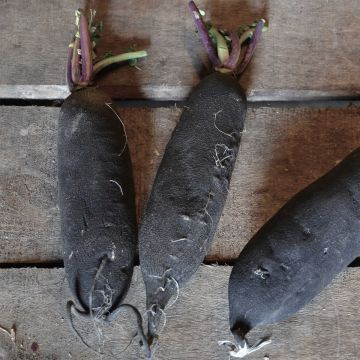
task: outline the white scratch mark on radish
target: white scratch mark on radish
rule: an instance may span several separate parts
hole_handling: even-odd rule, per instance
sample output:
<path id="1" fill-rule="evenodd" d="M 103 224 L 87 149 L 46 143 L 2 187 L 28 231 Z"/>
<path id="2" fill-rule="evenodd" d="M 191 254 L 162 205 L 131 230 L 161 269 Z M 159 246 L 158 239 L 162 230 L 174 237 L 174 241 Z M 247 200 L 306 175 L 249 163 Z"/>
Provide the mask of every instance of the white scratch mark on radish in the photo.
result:
<path id="1" fill-rule="evenodd" d="M 184 241 L 191 241 L 187 238 L 182 238 L 175 240 L 171 240 L 171 243 L 176 243 Z"/>
<path id="2" fill-rule="evenodd" d="M 160 286 L 160 288 L 159 286 L 156 290 L 155 293 L 156 294 L 161 291 L 161 292 L 165 292 L 166 291 L 165 287 Z"/>
<path id="3" fill-rule="evenodd" d="M 164 279 L 166 277 L 167 273 L 172 271 L 172 268 L 169 268 L 168 270 L 167 268 L 161 276 L 155 275 L 154 274 L 148 275 L 150 277 L 160 279 Z"/>
<path id="4" fill-rule="evenodd" d="M 110 260 L 113 261 L 115 260 L 115 252 L 116 251 L 112 250 Z"/>
<path id="5" fill-rule="evenodd" d="M 115 254 L 116 246 L 113 242 L 112 245 L 112 249 L 110 259 L 112 261 L 116 260 L 115 259 Z"/>
<path id="6" fill-rule="evenodd" d="M 122 197 L 124 194 L 121 186 L 117 181 L 113 180 L 108 180 L 111 182 L 117 185 L 121 192 Z"/>
<path id="7" fill-rule="evenodd" d="M 123 153 L 125 150 L 128 143 L 128 140 L 124 123 L 123 122 L 118 114 L 111 106 L 112 103 L 105 103 L 105 105 L 109 107 L 118 119 L 119 120 L 123 127 L 125 139 L 125 143 L 123 148 L 120 153 L 120 154 L 116 155 L 120 157 Z"/>
<path id="8" fill-rule="evenodd" d="M 204 210 L 204 213 L 210 218 L 211 224 L 211 228 L 213 224 L 213 220 L 207 209 L 209 205 L 212 194 L 213 193 L 209 192 L 207 202 L 203 210 Z M 206 238 L 205 242 L 207 240 Z"/>

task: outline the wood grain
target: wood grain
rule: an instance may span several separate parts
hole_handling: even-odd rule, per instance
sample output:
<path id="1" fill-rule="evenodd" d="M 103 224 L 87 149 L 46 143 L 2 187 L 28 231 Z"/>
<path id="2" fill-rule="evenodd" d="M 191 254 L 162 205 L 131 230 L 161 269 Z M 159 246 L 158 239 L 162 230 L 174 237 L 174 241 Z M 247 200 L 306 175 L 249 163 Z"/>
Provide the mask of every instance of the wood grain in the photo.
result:
<path id="1" fill-rule="evenodd" d="M 149 54 L 147 59 L 140 61 L 138 69 L 125 66 L 104 72 L 98 81 L 113 97 L 126 98 L 181 99 L 186 98 L 190 90 L 207 72 L 208 66 L 205 53 L 195 33 L 191 17 L 187 8 L 187 0 L 172 0 L 168 1 L 154 0 L 143 2 L 116 0 L 106 2 L 99 0 L 80 1 L 70 0 L 31 0 L 24 2 L 20 0 L 0 0 L 0 46 L 2 50 L 0 61 L 0 95 L 5 98 L 24 97 L 57 98 L 65 96 L 65 66 L 67 47 L 74 29 L 74 10 L 79 6 L 98 9 L 98 18 L 104 20 L 105 28 L 98 54 L 111 50 L 114 54 L 127 51 L 130 46 L 136 44 L 138 49 L 145 48 Z M 360 8 L 357 0 L 337 1 L 333 0 L 305 1 L 287 0 L 230 0 L 198 0 L 199 4 L 216 25 L 231 29 L 263 17 L 269 20 L 270 29 L 262 38 L 253 62 L 240 82 L 248 92 L 250 99 L 266 101 L 271 100 L 297 100 L 307 98 L 340 98 L 358 97 L 360 92 L 359 80 L 360 70 L 357 60 L 360 56 L 360 48 L 353 45 L 360 28 Z"/>
<path id="2" fill-rule="evenodd" d="M 8 336 L 0 331 L 0 359 L 12 360 L 25 359 L 47 360 L 52 359 L 99 359 L 98 355 L 86 349 L 71 332 L 65 319 L 64 306 L 69 294 L 63 269 L 33 269 L 0 269 L 0 286 L 3 290 L 0 299 L 0 326 L 8 328 L 16 326 L 16 341 L 14 345 Z M 250 333 L 249 340 L 253 342 L 266 335 L 271 335 L 272 343 L 246 358 L 250 360 L 270 359 L 283 360 L 316 360 L 320 359 L 335 360 L 358 360 L 360 349 L 358 339 L 358 324 L 360 320 L 360 313 L 358 307 L 360 273 L 359 269 L 351 268 L 341 275 L 326 289 L 301 311 L 287 320 L 275 325 L 257 328 Z M 216 267 L 202 266 L 194 278 L 182 292 L 176 304 L 167 311 L 167 324 L 160 336 L 160 347 L 155 355 L 157 360 L 205 359 L 210 360 L 228 359 L 226 352 L 216 344 L 218 340 L 232 340 L 228 327 L 228 312 L 227 285 L 231 267 L 225 266 Z M 134 320 L 129 313 L 110 326 L 104 326 L 102 330 L 106 337 L 103 352 L 112 353 L 117 357 L 103 356 L 104 360 L 117 358 L 132 360 L 143 358 L 135 341 L 123 354 L 119 352 L 127 346 L 134 328 Z M 144 288 L 139 269 L 136 270 L 127 301 L 143 309 L 144 299 Z M 86 340 L 94 346 L 98 344 L 91 324 L 75 320 L 76 326 Z"/>
<path id="3" fill-rule="evenodd" d="M 359 145 L 360 109 L 356 107 L 341 109 L 293 108 L 263 108 L 249 108 L 238 158 L 232 178 L 228 199 L 213 246 L 206 260 L 231 262 L 255 232 L 293 195 L 326 172 Z M 0 240 L 0 263 L 57 261 L 62 259 L 62 254 L 56 193 L 56 126 L 59 108 L 30 107 L 0 107 Z M 151 188 L 152 182 L 167 142 L 182 110 L 174 108 L 119 108 L 118 110 L 126 125 L 133 162 L 137 196 L 137 206 L 139 218 Z"/>

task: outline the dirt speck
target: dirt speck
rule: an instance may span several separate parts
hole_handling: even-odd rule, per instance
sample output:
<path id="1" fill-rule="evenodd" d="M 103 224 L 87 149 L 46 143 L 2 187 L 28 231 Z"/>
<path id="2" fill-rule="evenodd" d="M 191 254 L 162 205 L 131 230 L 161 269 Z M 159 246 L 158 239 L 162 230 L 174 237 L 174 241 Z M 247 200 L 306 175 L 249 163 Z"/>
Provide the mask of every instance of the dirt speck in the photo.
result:
<path id="1" fill-rule="evenodd" d="M 31 350 L 34 352 L 38 352 L 39 350 L 39 346 L 37 342 L 33 342 L 31 346 Z"/>

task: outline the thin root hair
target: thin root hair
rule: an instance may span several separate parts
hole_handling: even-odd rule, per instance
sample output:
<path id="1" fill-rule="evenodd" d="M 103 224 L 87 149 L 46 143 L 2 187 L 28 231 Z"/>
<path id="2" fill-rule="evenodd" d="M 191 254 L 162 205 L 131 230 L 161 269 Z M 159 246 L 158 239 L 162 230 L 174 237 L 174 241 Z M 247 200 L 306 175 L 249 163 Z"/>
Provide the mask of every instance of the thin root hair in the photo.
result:
<path id="1" fill-rule="evenodd" d="M 252 353 L 271 343 L 271 339 L 267 337 L 265 337 L 256 342 L 253 346 L 250 346 L 246 338 L 244 338 L 244 342 L 243 345 L 232 343 L 234 342 L 228 341 L 218 341 L 218 345 L 221 346 L 226 346 L 227 349 L 229 353 L 229 360 L 231 357 L 238 358 L 243 358 L 251 353 Z"/>
<path id="2" fill-rule="evenodd" d="M 167 316 L 164 310 L 156 304 L 152 304 L 152 306 L 145 312 L 148 313 L 150 312 L 152 316 L 155 316 L 156 314 L 155 310 L 154 312 L 153 309 L 155 307 L 157 307 L 159 312 L 160 312 L 164 319 L 164 322 L 159 329 L 158 328 L 157 335 L 158 335 L 162 332 L 166 325 L 167 321 Z"/>
<path id="3" fill-rule="evenodd" d="M 172 307 L 177 301 L 178 300 L 180 291 L 178 282 L 177 281 L 174 277 L 169 277 L 170 280 L 175 284 L 176 292 L 175 299 L 169 304 L 165 307 L 165 311 L 166 310 Z"/>
<path id="4" fill-rule="evenodd" d="M 229 136 L 227 137 L 233 138 L 233 134 L 235 134 L 235 132 L 229 133 L 227 133 L 223 131 L 218 127 L 216 123 L 217 117 L 217 115 L 223 112 L 223 109 L 220 110 L 213 114 L 214 116 L 214 125 L 217 130 L 224 135 Z"/>
<path id="5" fill-rule="evenodd" d="M 124 123 L 123 122 L 118 114 L 112 107 L 112 103 L 105 103 L 106 106 L 109 107 L 116 116 L 120 122 L 123 128 L 124 132 L 125 139 L 125 143 L 123 148 L 120 153 L 120 154 L 116 155 L 120 157 L 123 153 L 125 150 L 128 143 L 128 139 Z"/>
<path id="6" fill-rule="evenodd" d="M 66 310 L 66 317 L 69 323 L 69 325 L 71 329 L 76 336 L 82 343 L 83 345 L 92 351 L 99 355 L 104 355 L 95 349 L 85 341 L 85 340 L 75 327 L 73 321 L 71 313 L 72 314 L 73 313 L 80 318 L 88 320 L 90 316 L 87 314 L 78 310 L 72 300 L 67 301 Z"/>
<path id="7" fill-rule="evenodd" d="M 10 330 L 9 330 L 4 327 L 0 326 L 0 331 L 1 331 L 10 337 L 11 341 L 15 344 L 16 340 L 16 330 L 14 325 L 13 325 Z"/>
<path id="8" fill-rule="evenodd" d="M 116 184 L 114 185 L 118 185 L 117 186 L 120 190 L 122 197 L 124 195 L 123 190 L 121 186 L 117 181 L 113 180 L 109 180 L 110 182 Z"/>
<path id="9" fill-rule="evenodd" d="M 95 332 L 97 334 L 99 345 L 99 352 L 101 352 L 100 349 L 105 345 L 105 340 L 102 329 L 100 323 L 99 325 L 100 320 L 104 320 L 109 311 L 113 304 L 112 300 L 114 292 L 108 283 L 108 280 L 103 276 L 102 272 L 105 266 L 107 261 L 112 261 L 107 254 L 102 259 L 99 267 L 96 273 L 89 295 L 90 317 L 92 321 Z M 93 297 L 94 293 L 100 293 L 103 297 L 103 301 L 99 307 L 93 308 Z M 95 290 L 96 284 L 100 277 L 104 279 L 105 283 L 104 285 L 104 289 Z"/>
<path id="10" fill-rule="evenodd" d="M 167 274 L 167 273 L 173 270 L 172 268 L 168 268 L 168 270 L 167 268 L 161 276 L 156 275 L 152 274 L 147 276 L 158 279 L 166 279 L 164 278 L 168 276 L 166 276 Z"/>
<path id="11" fill-rule="evenodd" d="M 215 161 L 215 165 L 218 167 L 225 168 L 225 167 L 222 163 L 222 162 L 231 157 L 233 157 L 234 153 L 234 151 L 224 144 L 215 144 L 215 149 L 214 147 L 215 155 L 213 157 Z M 222 158 L 220 160 L 218 149 L 218 147 L 219 147 L 223 148 L 223 152 L 220 156 L 222 156 Z"/>
<path id="12" fill-rule="evenodd" d="M 209 203 L 210 203 L 211 195 L 211 190 L 208 195 L 208 198 L 205 206 L 203 210 L 204 212 L 210 219 L 211 224 L 210 229 L 212 228 L 213 224 L 213 220 L 207 209 L 208 209 Z"/>
<path id="13" fill-rule="evenodd" d="M 123 309 L 130 309 L 134 314 L 136 318 L 137 322 L 137 335 L 138 335 L 140 339 L 140 343 L 144 350 L 145 354 L 148 358 L 151 358 L 151 350 L 144 332 L 143 327 L 143 320 L 141 315 L 138 309 L 134 306 L 130 304 L 122 304 L 118 306 L 118 308 L 108 315 L 105 320 L 108 322 L 111 322 L 117 319 L 120 313 Z"/>

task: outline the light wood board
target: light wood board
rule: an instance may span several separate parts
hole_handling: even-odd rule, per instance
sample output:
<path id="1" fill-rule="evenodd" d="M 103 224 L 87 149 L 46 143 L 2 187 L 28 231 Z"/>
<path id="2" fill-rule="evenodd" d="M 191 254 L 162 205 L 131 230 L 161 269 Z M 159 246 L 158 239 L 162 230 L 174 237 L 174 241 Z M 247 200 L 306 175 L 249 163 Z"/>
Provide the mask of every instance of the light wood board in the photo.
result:
<path id="1" fill-rule="evenodd" d="M 0 0 L 0 46 L 2 50 L 0 61 L 0 98 L 63 98 L 66 94 L 65 79 L 65 68 L 67 48 L 74 30 L 74 10 L 81 6 L 87 9 L 94 8 L 98 10 L 98 18 L 104 21 L 103 39 L 99 47 L 99 55 L 110 50 L 114 53 L 126 52 L 130 46 L 136 44 L 138 49 L 148 49 L 149 57 L 139 62 L 139 68 L 121 67 L 105 72 L 98 81 L 114 97 L 125 98 L 182 99 L 188 96 L 190 90 L 207 72 L 209 67 L 204 50 L 196 34 L 192 19 L 187 8 L 187 0 L 114 1 L 36 0 Z M 252 101 L 343 98 L 358 97 L 360 93 L 358 60 L 360 56 L 360 49 L 355 42 L 360 30 L 360 8 L 357 0 L 337 1 L 333 0 L 305 1 L 287 0 L 230 0 L 198 0 L 198 6 L 204 9 L 215 25 L 231 29 L 263 17 L 269 21 L 270 29 L 263 36 L 253 62 L 241 81 Z"/>
<path id="2" fill-rule="evenodd" d="M 14 345 L 8 336 L 0 331 L 0 359 L 12 360 L 25 359 L 47 360 L 52 359 L 73 359 L 80 360 L 100 359 L 98 355 L 86 349 L 72 333 L 65 318 L 64 305 L 70 295 L 68 291 L 63 269 L 26 269 L 0 269 L 0 286 L 2 290 L 0 298 L 0 326 L 7 328 L 16 327 L 16 341 Z M 334 360 L 355 360 L 359 358 L 360 346 L 357 340 L 360 315 L 358 300 L 360 296 L 359 286 L 360 276 L 359 269 L 353 268 L 347 270 L 307 306 L 291 318 L 276 325 L 261 327 L 251 332 L 249 338 L 251 344 L 263 336 L 271 335 L 272 343 L 255 353 L 248 356 L 247 360 L 264 360 L 267 355 L 270 360 L 317 360 L 321 359 Z M 202 266 L 188 286 L 183 289 L 177 303 L 167 310 L 167 325 L 160 335 L 160 346 L 153 360 L 216 360 L 228 360 L 226 352 L 216 344 L 218 340 L 232 340 L 228 327 L 228 312 L 227 285 L 231 267 L 223 266 L 218 267 Z M 103 356 L 102 360 L 115 359 L 135 360 L 143 358 L 135 341 L 124 353 L 119 354 L 126 346 L 134 329 L 134 320 L 130 314 L 124 314 L 117 322 L 110 326 L 103 326 L 103 335 L 107 336 L 103 350 L 110 354 L 111 350 L 117 357 Z M 144 289 L 139 269 L 136 269 L 134 279 L 126 301 L 135 305 L 143 311 L 144 297 Z M 78 329 L 87 341 L 97 346 L 94 329 L 88 323 L 75 321 Z"/>
<path id="3" fill-rule="evenodd" d="M 207 259 L 213 261 L 232 261 L 251 237 L 289 198 L 330 169 L 350 152 L 359 146 L 360 119 L 360 108 L 355 107 L 346 109 L 284 108 L 249 108 L 239 153 L 232 179 L 228 198 L 215 240 Z M 59 108 L 30 107 L 0 107 L 0 250 L 0 263 L 61 261 L 62 253 L 56 191 L 56 127 Z M 126 125 L 132 157 L 136 187 L 138 215 L 140 219 L 144 204 L 149 194 L 154 176 L 167 142 L 182 110 L 174 108 L 118 108 Z"/>

